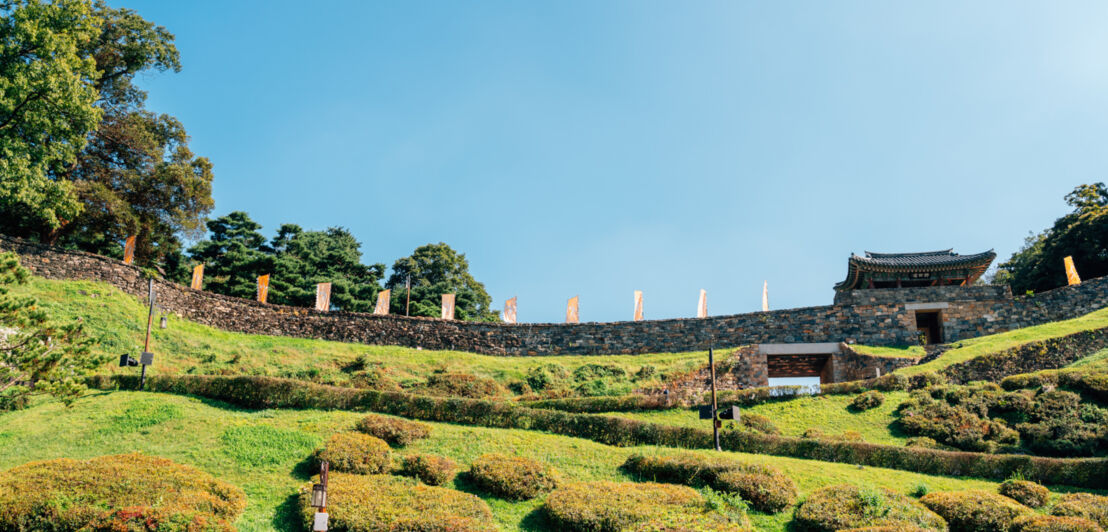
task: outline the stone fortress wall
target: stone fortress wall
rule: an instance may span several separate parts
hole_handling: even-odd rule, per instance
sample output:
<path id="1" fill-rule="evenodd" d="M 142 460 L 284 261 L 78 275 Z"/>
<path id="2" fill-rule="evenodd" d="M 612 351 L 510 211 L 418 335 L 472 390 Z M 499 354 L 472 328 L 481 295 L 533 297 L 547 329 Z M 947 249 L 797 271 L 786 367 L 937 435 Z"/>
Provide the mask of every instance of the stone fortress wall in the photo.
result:
<path id="1" fill-rule="evenodd" d="M 343 312 L 321 312 L 310 309 L 267 304 L 197 290 L 156 279 L 157 303 L 164 309 L 186 319 L 230 331 L 384 345 L 460 350 L 485 354 L 515 356 L 633 354 L 653 352 L 678 352 L 766 343 L 854 342 L 871 345 L 903 345 L 917 343 L 916 310 L 940 310 L 945 338 L 948 342 L 1082 315 L 1108 305 L 1108 276 L 1032 296 L 1013 297 L 1008 287 L 986 286 L 861 290 L 837 294 L 834 305 L 700 318 L 601 323 L 557 324 L 474 323 L 425 318 Z M 43 278 L 67 280 L 78 279 L 106 282 L 145 301 L 148 281 L 140 268 L 98 255 L 37 244 L 0 235 L 0 250 L 19 253 L 22 264 Z"/>

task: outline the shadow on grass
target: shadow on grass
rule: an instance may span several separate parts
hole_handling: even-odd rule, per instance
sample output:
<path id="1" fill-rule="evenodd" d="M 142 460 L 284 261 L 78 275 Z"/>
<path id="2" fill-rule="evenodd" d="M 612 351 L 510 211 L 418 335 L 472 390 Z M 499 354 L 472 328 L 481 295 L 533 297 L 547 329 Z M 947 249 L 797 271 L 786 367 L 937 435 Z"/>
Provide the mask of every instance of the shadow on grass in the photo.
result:
<path id="1" fill-rule="evenodd" d="M 310 480 L 315 475 L 319 473 L 320 464 L 314 456 L 309 455 L 294 466 L 291 472 L 293 476 L 299 480 L 304 481 Z"/>
<path id="2" fill-rule="evenodd" d="M 558 530 L 549 520 L 541 505 L 526 515 L 520 524 L 520 529 L 526 532 L 549 532 Z"/>
<path id="3" fill-rule="evenodd" d="M 306 527 L 301 517 L 297 493 L 287 497 L 276 509 L 274 516 L 271 522 L 275 529 L 287 532 L 306 532 Z"/>

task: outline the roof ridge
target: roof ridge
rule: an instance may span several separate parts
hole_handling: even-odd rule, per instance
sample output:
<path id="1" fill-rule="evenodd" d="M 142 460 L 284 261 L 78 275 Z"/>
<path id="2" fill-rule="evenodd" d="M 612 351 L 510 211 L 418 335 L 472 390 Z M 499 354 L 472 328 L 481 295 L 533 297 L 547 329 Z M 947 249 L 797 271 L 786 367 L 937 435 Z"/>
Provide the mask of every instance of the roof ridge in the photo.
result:
<path id="1" fill-rule="evenodd" d="M 899 253 L 883 253 L 864 251 L 867 258 L 884 258 L 907 257 L 934 256 L 939 256 L 943 255 L 952 256 L 958 256 L 958 254 L 953 252 L 953 248 L 949 248 L 944 250 L 940 250 L 923 252 Z"/>

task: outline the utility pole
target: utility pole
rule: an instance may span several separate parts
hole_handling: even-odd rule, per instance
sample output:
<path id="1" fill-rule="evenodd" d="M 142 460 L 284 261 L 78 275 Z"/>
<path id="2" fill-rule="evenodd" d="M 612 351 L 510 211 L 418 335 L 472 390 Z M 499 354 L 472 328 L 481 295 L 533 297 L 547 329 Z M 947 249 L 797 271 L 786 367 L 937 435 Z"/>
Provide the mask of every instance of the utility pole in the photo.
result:
<path id="1" fill-rule="evenodd" d="M 718 419 L 716 391 L 716 374 L 714 364 L 714 358 L 713 347 L 709 346 L 709 353 L 710 379 L 711 383 L 712 413 L 713 433 L 715 448 L 717 451 L 721 451 L 719 432 L 721 421 Z"/>
<path id="2" fill-rule="evenodd" d="M 150 353 L 150 348 L 151 330 L 155 307 L 155 298 L 154 281 L 152 277 L 148 279 L 148 291 L 149 309 L 148 320 L 144 345 L 143 353 Z M 144 362 L 141 369 L 140 390 L 144 390 L 145 382 L 146 365 Z"/>
<path id="3" fill-rule="evenodd" d="M 406 286 L 407 294 L 406 299 L 405 316 L 409 316 L 410 300 L 411 278 L 409 273 L 406 280 Z"/>

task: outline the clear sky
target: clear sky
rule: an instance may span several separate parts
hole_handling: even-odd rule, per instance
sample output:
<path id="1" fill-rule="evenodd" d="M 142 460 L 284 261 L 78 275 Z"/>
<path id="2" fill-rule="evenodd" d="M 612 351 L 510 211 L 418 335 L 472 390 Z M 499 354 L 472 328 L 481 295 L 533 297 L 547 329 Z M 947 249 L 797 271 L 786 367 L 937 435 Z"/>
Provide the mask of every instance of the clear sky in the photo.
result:
<path id="1" fill-rule="evenodd" d="M 343 225 L 361 239 L 365 261 L 389 264 L 424 243 L 444 241 L 466 254 L 476 279 L 484 282 L 498 309 L 507 297 L 518 296 L 520 322 L 562 321 L 567 298 L 580 295 L 582 321 L 630 320 L 635 289 L 644 291 L 647 319 L 694 316 L 699 288 L 707 289 L 710 315 L 759 311 L 763 279 L 769 282 L 771 309 L 829 304 L 851 252 L 946 249 L 972 253 L 994 248 L 1002 259 L 1068 209 L 1061 198 L 1078 183 L 1106 180 L 1108 120 L 1108 2 L 739 2 L 585 1 L 475 2 L 182 2 L 110 0 L 113 5 L 130 7 L 176 34 L 184 71 L 146 76 L 138 80 L 150 93 L 148 108 L 178 116 L 192 136 L 191 148 L 214 161 L 216 215 L 244 209 L 271 235 L 282 222 L 314 229 Z"/>

